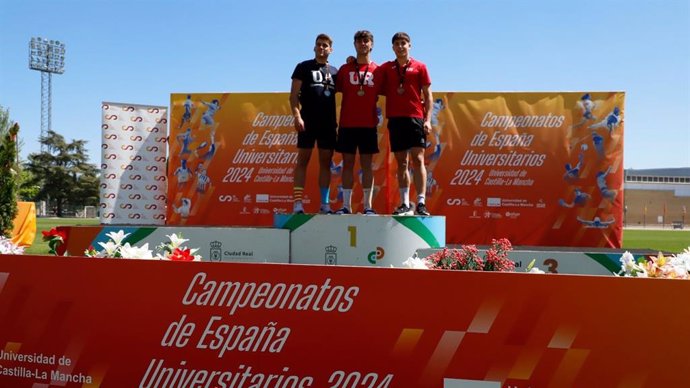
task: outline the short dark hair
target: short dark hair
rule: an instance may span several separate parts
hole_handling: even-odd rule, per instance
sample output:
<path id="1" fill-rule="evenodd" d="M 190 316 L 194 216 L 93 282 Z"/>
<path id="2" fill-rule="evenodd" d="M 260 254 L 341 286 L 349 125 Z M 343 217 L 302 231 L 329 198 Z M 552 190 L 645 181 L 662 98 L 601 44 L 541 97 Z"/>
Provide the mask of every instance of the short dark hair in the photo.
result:
<path id="1" fill-rule="evenodd" d="M 392 38 L 392 43 L 395 43 L 396 40 L 404 40 L 408 42 L 409 44 L 411 41 L 411 40 L 408 34 L 404 32 L 398 32 L 394 34 Z"/>
<path id="2" fill-rule="evenodd" d="M 324 33 L 320 33 L 316 38 L 315 43 L 319 41 L 320 40 L 325 40 L 328 42 L 329 46 L 332 46 L 332 40 L 330 36 Z"/>
<path id="3" fill-rule="evenodd" d="M 373 34 L 370 31 L 366 30 L 359 30 L 361 31 L 357 31 L 354 36 L 354 40 L 355 42 L 360 39 L 367 38 L 373 42 L 374 40 Z"/>

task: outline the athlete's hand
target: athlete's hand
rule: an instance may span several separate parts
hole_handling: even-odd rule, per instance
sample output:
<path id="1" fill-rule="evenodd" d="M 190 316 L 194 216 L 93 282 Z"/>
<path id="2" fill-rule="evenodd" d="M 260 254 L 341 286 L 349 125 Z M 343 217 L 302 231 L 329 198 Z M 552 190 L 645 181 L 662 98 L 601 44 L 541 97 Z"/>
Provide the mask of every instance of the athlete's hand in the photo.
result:
<path id="1" fill-rule="evenodd" d="M 431 133 L 432 129 L 432 126 L 430 120 L 425 120 L 423 126 L 424 130 L 427 135 Z"/>
<path id="2" fill-rule="evenodd" d="M 305 129 L 305 125 L 303 119 L 300 117 L 295 117 L 294 124 L 295 128 L 297 132 L 303 132 Z"/>

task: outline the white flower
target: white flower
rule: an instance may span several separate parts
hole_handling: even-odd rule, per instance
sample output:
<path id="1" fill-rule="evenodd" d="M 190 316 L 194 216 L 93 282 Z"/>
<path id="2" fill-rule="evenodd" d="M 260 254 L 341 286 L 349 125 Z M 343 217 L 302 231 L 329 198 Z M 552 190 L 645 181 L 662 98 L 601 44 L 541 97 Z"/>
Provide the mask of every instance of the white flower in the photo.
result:
<path id="1" fill-rule="evenodd" d="M 0 253 L 3 254 L 23 254 L 24 252 L 24 248 L 20 246 L 15 245 L 11 240 L 5 237 L 1 236 L 0 237 Z"/>
<path id="2" fill-rule="evenodd" d="M 690 249 L 688 249 L 672 257 L 671 262 L 674 265 L 681 265 L 685 267 L 686 271 L 690 273 Z"/>
<path id="3" fill-rule="evenodd" d="M 406 268 L 417 269 L 428 269 L 428 267 L 425 260 L 421 258 L 414 256 L 416 257 L 411 257 L 402 263 Z"/>
<path id="4" fill-rule="evenodd" d="M 152 252 L 148 248 L 148 242 L 141 247 L 132 246 L 128 243 L 127 243 L 120 248 L 120 253 L 122 258 L 138 259 L 142 259 L 147 260 L 153 259 Z"/>
<path id="5" fill-rule="evenodd" d="M 101 242 L 97 242 L 103 249 L 104 258 L 105 257 L 114 257 L 120 247 L 120 244 L 116 244 L 112 240 L 105 243 Z"/>
<path id="6" fill-rule="evenodd" d="M 634 257 L 629 251 L 625 251 L 619 260 L 622 264 L 622 268 L 626 273 L 630 273 L 636 266 L 635 258 Z"/>
<path id="7" fill-rule="evenodd" d="M 532 259 L 525 269 L 525 272 L 528 273 L 545 274 L 545 272 L 537 267 L 536 268 L 535 262 L 536 264 L 536 259 Z"/>
<path id="8" fill-rule="evenodd" d="M 182 236 L 178 236 L 178 235 L 174 233 L 171 235 L 166 235 L 166 237 L 168 237 L 170 241 L 170 247 L 172 251 L 176 248 L 180 247 L 181 245 L 190 240 L 182 238 Z"/>
<path id="9" fill-rule="evenodd" d="M 637 263 L 633 255 L 629 251 L 625 251 L 619 260 L 620 260 L 621 264 L 621 271 L 618 273 L 625 276 L 640 276 L 639 273 L 644 272 L 646 278 L 646 272 L 643 267 L 638 264 Z"/>
<path id="10" fill-rule="evenodd" d="M 106 236 L 110 238 L 116 245 L 121 245 L 123 240 L 128 236 L 130 235 L 129 233 L 125 233 L 122 229 L 117 232 L 111 232 L 106 234 Z"/>
<path id="11" fill-rule="evenodd" d="M 675 278 L 684 279 L 688 278 L 688 273 L 687 269 L 684 264 L 680 265 L 675 265 L 671 264 L 671 266 L 675 274 Z"/>

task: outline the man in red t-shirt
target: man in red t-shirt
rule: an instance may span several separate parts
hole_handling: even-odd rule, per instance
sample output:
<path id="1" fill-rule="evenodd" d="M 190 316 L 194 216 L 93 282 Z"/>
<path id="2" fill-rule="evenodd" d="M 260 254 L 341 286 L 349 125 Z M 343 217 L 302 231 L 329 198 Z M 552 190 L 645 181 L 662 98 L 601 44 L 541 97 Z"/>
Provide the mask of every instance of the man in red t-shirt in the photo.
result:
<path id="1" fill-rule="evenodd" d="M 426 146 L 426 137 L 431 131 L 432 100 L 431 80 L 425 64 L 410 57 L 409 51 L 411 47 L 409 34 L 399 31 L 392 38 L 393 50 L 397 59 L 385 63 L 376 70 L 375 78 L 382 84 L 381 94 L 386 95 L 386 110 L 391 150 L 394 154 L 397 164 L 397 176 L 401 200 L 401 205 L 393 211 L 393 215 L 430 215 L 425 204 L 427 176 L 424 160 L 424 150 Z M 409 195 L 410 179 L 408 168 L 411 159 L 414 181 L 417 197 L 416 209 L 410 204 Z"/>
<path id="2" fill-rule="evenodd" d="M 374 43 L 372 32 L 364 30 L 355 32 L 354 43 L 357 55 L 356 60 L 351 63 L 347 63 L 339 67 L 336 88 L 342 95 L 340 118 L 336 151 L 342 153 L 343 161 L 342 175 L 343 191 L 343 207 L 335 213 L 340 214 L 352 214 L 351 200 L 354 177 L 354 167 L 357 150 L 359 150 L 362 175 L 363 201 L 364 205 L 363 214 L 367 215 L 376 214 L 372 205 L 372 191 L 374 179 L 372 168 L 372 158 L 374 154 L 379 152 L 377 130 L 378 119 L 377 112 L 378 86 L 374 77 L 374 71 L 378 66 L 369 59 Z"/>

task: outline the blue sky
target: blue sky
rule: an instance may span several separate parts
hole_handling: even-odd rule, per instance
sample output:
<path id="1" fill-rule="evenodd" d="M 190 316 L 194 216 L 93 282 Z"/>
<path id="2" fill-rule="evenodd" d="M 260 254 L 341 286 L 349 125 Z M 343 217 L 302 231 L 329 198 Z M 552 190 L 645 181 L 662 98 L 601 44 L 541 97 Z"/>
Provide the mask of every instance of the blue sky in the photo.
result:
<path id="1" fill-rule="evenodd" d="M 22 157 L 39 150 L 40 118 L 40 72 L 28 70 L 28 44 L 32 36 L 58 40 L 66 43 L 66 72 L 53 78 L 53 129 L 69 139 L 85 139 L 92 163 L 100 163 L 100 103 L 106 101 L 168 106 L 170 92 L 265 92 L 289 90 L 291 72 L 297 62 L 312 57 L 314 36 L 323 31 L 335 38 L 331 61 L 338 64 L 353 52 L 352 37 L 355 30 L 368 29 L 375 34 L 374 60 L 380 63 L 393 58 L 389 38 L 397 31 L 407 31 L 412 37 L 412 55 L 428 64 L 432 79 L 432 89 L 440 91 L 625 91 L 625 168 L 690 167 L 690 9 L 688 0 L 648 1 L 504 1 L 500 0 L 446 1 L 209 1 L 147 0 L 129 1 L 72 0 L 54 1 L 0 0 L 0 105 L 10 109 L 11 118 L 21 124 Z"/>

